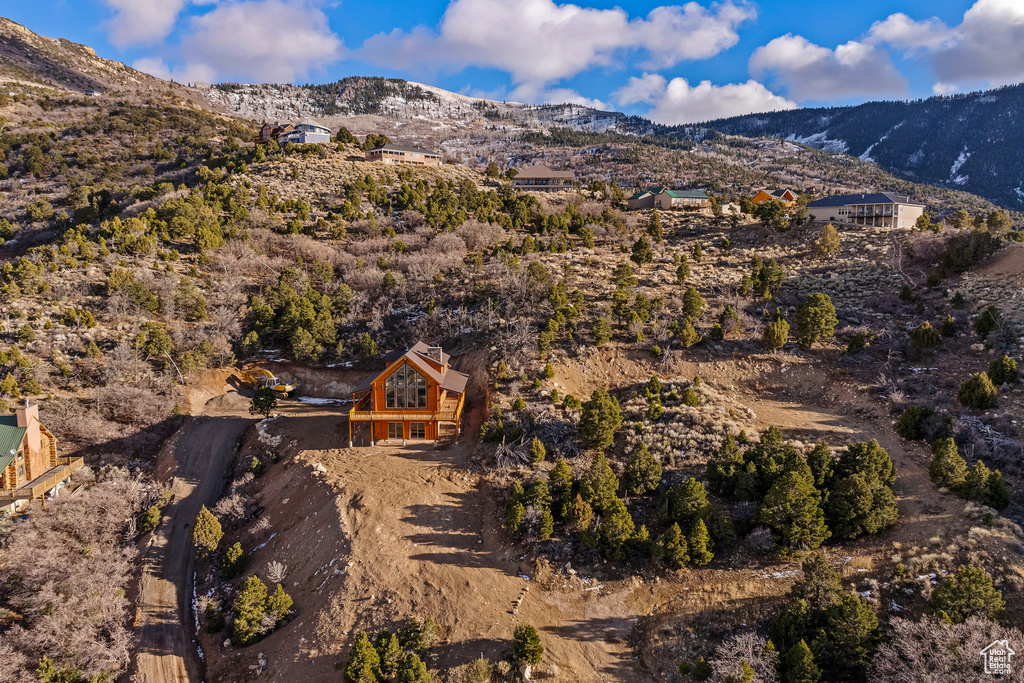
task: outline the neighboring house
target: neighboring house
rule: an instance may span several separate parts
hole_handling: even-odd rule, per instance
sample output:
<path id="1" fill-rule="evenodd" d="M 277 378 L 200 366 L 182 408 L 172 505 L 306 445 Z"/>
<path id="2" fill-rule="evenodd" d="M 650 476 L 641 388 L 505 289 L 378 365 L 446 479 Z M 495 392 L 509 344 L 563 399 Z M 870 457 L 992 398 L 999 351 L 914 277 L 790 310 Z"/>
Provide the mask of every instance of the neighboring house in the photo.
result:
<path id="1" fill-rule="evenodd" d="M 283 135 L 290 133 L 295 128 L 290 124 L 286 124 L 282 125 L 278 123 L 271 125 L 264 122 L 257 133 L 255 140 L 255 144 L 263 144 L 268 143 L 272 140 L 277 140 Z"/>
<path id="2" fill-rule="evenodd" d="M 909 197 L 884 192 L 880 193 L 831 196 L 807 204 L 807 212 L 815 221 L 853 224 L 895 228 L 909 228 L 914 226 L 915 222 L 924 212 L 924 205 L 911 201 Z"/>
<path id="3" fill-rule="evenodd" d="M 539 192 L 553 192 L 571 190 L 575 182 L 575 177 L 573 171 L 556 171 L 543 164 L 536 164 L 520 168 L 511 182 L 512 188 L 516 190 Z"/>
<path id="4" fill-rule="evenodd" d="M 279 135 L 279 142 L 289 142 L 295 144 L 303 144 L 326 143 L 330 142 L 331 136 L 330 129 L 310 119 L 306 119 L 300 123 L 295 125 L 293 129 Z"/>
<path id="5" fill-rule="evenodd" d="M 387 164 L 406 164 L 439 166 L 442 162 L 441 155 L 418 146 L 406 146 L 391 144 L 387 144 L 365 152 L 365 160 L 369 162 L 378 161 Z"/>
<path id="6" fill-rule="evenodd" d="M 762 189 L 755 194 L 750 200 L 755 204 L 757 204 L 768 201 L 776 200 L 788 207 L 792 206 L 797 201 L 797 194 L 788 189 L 776 190 L 770 190 Z"/>
<path id="7" fill-rule="evenodd" d="M 669 209 L 678 209 L 688 211 L 704 211 L 710 209 L 710 199 L 707 194 L 702 191 L 680 190 L 672 190 L 662 187 L 655 187 L 637 192 L 626 200 L 629 208 L 639 209 L 646 208 Z"/>
<path id="8" fill-rule="evenodd" d="M 352 447 L 353 423 L 369 422 L 371 446 L 380 442 L 400 443 L 404 445 L 409 441 L 438 443 L 444 436 L 452 436 L 457 444 L 469 376 L 449 368 L 450 357 L 439 347 L 430 347 L 421 341 L 405 352 L 391 352 L 385 356 L 386 370 L 367 379 L 353 390 L 353 407 L 349 413 L 349 447 Z"/>
<path id="9" fill-rule="evenodd" d="M 15 415 L 0 416 L 0 508 L 17 509 L 24 501 L 42 499 L 46 493 L 71 476 L 72 472 L 83 465 L 83 458 L 57 458 L 55 437 L 40 423 L 38 405 L 29 405 L 17 408 Z"/>

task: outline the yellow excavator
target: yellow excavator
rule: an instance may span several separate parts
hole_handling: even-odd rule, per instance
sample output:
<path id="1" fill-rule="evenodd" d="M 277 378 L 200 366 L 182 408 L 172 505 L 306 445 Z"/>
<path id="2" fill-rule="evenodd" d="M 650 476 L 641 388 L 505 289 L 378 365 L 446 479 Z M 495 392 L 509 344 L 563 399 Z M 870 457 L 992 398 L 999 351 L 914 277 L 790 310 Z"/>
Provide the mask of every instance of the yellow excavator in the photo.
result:
<path id="1" fill-rule="evenodd" d="M 276 377 L 268 369 L 256 367 L 241 371 L 242 379 L 254 388 L 267 387 L 275 392 L 285 396 L 289 395 L 295 391 L 295 385 L 286 383 Z"/>

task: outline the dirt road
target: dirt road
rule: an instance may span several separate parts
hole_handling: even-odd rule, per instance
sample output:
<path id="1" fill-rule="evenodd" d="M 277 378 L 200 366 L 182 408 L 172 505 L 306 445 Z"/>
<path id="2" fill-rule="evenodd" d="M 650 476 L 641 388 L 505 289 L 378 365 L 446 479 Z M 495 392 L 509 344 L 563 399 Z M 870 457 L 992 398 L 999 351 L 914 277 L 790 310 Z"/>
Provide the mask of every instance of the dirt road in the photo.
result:
<path id="1" fill-rule="evenodd" d="M 187 608 L 191 594 L 194 554 L 190 536 L 192 523 L 202 505 L 214 503 L 221 493 L 227 468 L 236 452 L 239 439 L 246 426 L 252 422 L 245 411 L 249 401 L 233 392 L 209 400 L 202 416 L 188 418 L 177 435 L 171 463 L 173 500 L 165 509 L 161 525 L 153 534 L 144 552 L 135 625 L 138 642 L 134 680 L 140 683 L 177 683 L 202 680 L 196 645 L 192 642 L 193 618 Z"/>

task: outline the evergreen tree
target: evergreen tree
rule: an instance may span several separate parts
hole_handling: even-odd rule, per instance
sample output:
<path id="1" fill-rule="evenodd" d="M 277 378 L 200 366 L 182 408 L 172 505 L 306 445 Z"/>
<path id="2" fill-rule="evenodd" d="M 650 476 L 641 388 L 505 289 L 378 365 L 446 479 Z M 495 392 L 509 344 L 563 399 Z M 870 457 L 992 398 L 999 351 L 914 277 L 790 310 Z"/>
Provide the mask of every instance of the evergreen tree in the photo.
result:
<path id="1" fill-rule="evenodd" d="M 962 495 L 968 499 L 980 502 L 984 502 L 988 489 L 988 482 L 992 473 L 982 460 L 977 460 L 966 474 L 961 491 Z"/>
<path id="2" fill-rule="evenodd" d="M 702 483 L 695 478 L 691 477 L 686 480 L 680 485 L 671 489 L 666 496 L 667 510 L 665 510 L 667 518 L 680 523 L 690 528 L 696 520 L 709 514 L 711 509 L 706 490 Z"/>
<path id="3" fill-rule="evenodd" d="M 360 631 L 357 636 L 344 672 L 345 683 L 378 683 L 381 673 L 380 666 L 381 662 L 377 651 L 373 646 L 365 631 Z"/>
<path id="4" fill-rule="evenodd" d="M 998 392 L 987 373 L 981 372 L 974 375 L 962 384 L 958 394 L 958 398 L 961 404 L 967 407 L 982 410 L 986 410 L 996 407 Z"/>
<path id="5" fill-rule="evenodd" d="M 617 500 L 617 494 L 619 483 L 618 479 L 609 465 L 606 456 L 602 453 L 598 453 L 591 465 L 583 475 L 580 482 L 580 492 L 585 500 L 600 514 L 605 514 L 607 509 Z"/>
<path id="6" fill-rule="evenodd" d="M 647 264 L 653 263 L 654 255 L 649 242 L 644 237 L 640 237 L 633 245 L 630 258 L 639 266 L 642 267 Z"/>
<path id="7" fill-rule="evenodd" d="M 277 408 L 277 399 L 273 390 L 269 387 L 262 386 L 257 388 L 252 398 L 249 409 L 249 413 L 253 415 L 262 415 L 267 419 Z"/>
<path id="8" fill-rule="evenodd" d="M 828 339 L 833 337 L 835 328 L 838 323 L 835 308 L 827 294 L 816 293 L 809 296 L 805 302 L 798 307 L 797 316 L 798 342 L 803 349 L 810 349 L 815 342 Z"/>
<path id="9" fill-rule="evenodd" d="M 795 472 L 786 472 L 777 479 L 768 492 L 757 511 L 757 519 L 768 526 L 773 530 L 779 552 L 783 555 L 796 551 L 812 550 L 820 546 L 830 535 L 821 506 L 821 496 L 810 480 Z"/>
<path id="10" fill-rule="evenodd" d="M 661 463 L 656 460 L 645 445 L 641 444 L 632 454 L 626 466 L 623 478 L 623 484 L 626 492 L 632 495 L 643 495 L 655 490 L 661 482 L 662 468 Z"/>
<path id="11" fill-rule="evenodd" d="M 622 425 L 622 418 L 618 401 L 603 389 L 598 389 L 593 392 L 590 400 L 584 403 L 579 424 L 580 437 L 588 447 L 600 450 L 606 449 L 613 443 L 615 431 Z"/>
<path id="12" fill-rule="evenodd" d="M 787 343 L 790 329 L 789 324 L 779 315 L 765 326 L 762 338 L 763 344 L 766 350 L 772 353 L 781 348 Z"/>
<path id="13" fill-rule="evenodd" d="M 627 261 L 620 261 L 612 271 L 612 279 L 618 289 L 628 289 L 634 287 L 638 284 L 638 280 L 634 273 L 633 269 Z"/>
<path id="14" fill-rule="evenodd" d="M 845 592 L 839 592 L 835 601 L 825 612 L 821 632 L 825 636 L 816 638 L 816 647 L 821 653 L 822 669 L 831 672 L 835 680 L 863 680 L 878 639 L 878 620 L 865 598 Z"/>
<path id="15" fill-rule="evenodd" d="M 538 527 L 537 535 L 540 540 L 547 540 L 551 538 L 554 530 L 554 518 L 550 509 L 546 508 L 541 511 Z"/>
<path id="16" fill-rule="evenodd" d="M 431 683 L 432 679 L 425 664 L 416 653 L 408 653 L 402 660 L 398 670 L 396 679 L 397 683 Z"/>
<path id="17" fill-rule="evenodd" d="M 984 501 L 987 505 L 998 510 L 1003 510 L 1008 506 L 1010 501 L 1009 492 L 1006 484 L 1000 471 L 995 469 L 989 476 L 987 484 L 987 489 Z"/>
<path id="18" fill-rule="evenodd" d="M 401 645 L 397 636 L 385 629 L 379 633 L 376 639 L 375 647 L 379 660 L 379 667 L 381 674 L 385 677 L 390 677 L 397 673 L 403 654 Z"/>
<path id="19" fill-rule="evenodd" d="M 817 255 L 823 259 L 830 259 L 839 251 L 840 245 L 840 237 L 838 232 L 832 223 L 828 223 L 823 228 L 815 242 L 815 251 Z"/>
<path id="20" fill-rule="evenodd" d="M 842 453 L 836 463 L 830 494 L 825 508 L 828 524 L 834 536 L 845 538 L 853 538 L 866 533 L 875 533 L 896 523 L 898 516 L 898 508 L 892 487 L 895 482 L 895 469 L 887 452 L 878 443 L 876 439 L 871 441 L 852 444 Z"/>
<path id="21" fill-rule="evenodd" d="M 617 559 L 625 559 L 623 550 L 625 543 L 633 537 L 635 530 L 634 522 L 623 501 L 616 497 L 607 506 L 602 512 L 601 524 L 599 528 L 601 540 L 610 552 L 611 556 Z"/>
<path id="22" fill-rule="evenodd" d="M 967 470 L 966 462 L 959 454 L 955 441 L 951 439 L 937 439 L 932 445 L 933 457 L 929 466 L 929 475 L 932 481 L 937 486 L 956 491 L 964 484 Z"/>
<path id="23" fill-rule="evenodd" d="M 676 277 L 676 281 L 679 286 L 684 286 L 690 274 L 690 269 L 688 263 L 688 257 L 684 254 L 679 254 L 679 263 L 676 268 L 675 273 Z"/>
<path id="24" fill-rule="evenodd" d="M 529 451 L 531 459 L 535 464 L 544 461 L 546 454 L 546 449 L 544 443 L 539 439 L 541 438 L 535 436 L 531 443 Z"/>
<path id="25" fill-rule="evenodd" d="M 192 540 L 201 556 L 208 556 L 215 552 L 220 541 L 223 536 L 223 531 L 219 521 L 204 504 L 199 511 L 194 524 L 192 534 Z"/>
<path id="26" fill-rule="evenodd" d="M 234 545 L 227 549 L 222 559 L 220 572 L 221 576 L 224 580 L 230 580 L 239 576 L 244 572 L 246 564 L 246 559 L 240 543 L 236 542 Z"/>
<path id="27" fill-rule="evenodd" d="M 677 523 L 673 523 L 662 535 L 658 541 L 662 558 L 666 565 L 672 568 L 683 568 L 688 564 L 689 560 L 688 547 L 686 539 Z"/>
<path id="28" fill-rule="evenodd" d="M 841 592 L 841 577 L 832 566 L 824 552 L 810 554 L 801 564 L 803 578 L 792 586 L 790 593 L 790 597 L 803 600 L 809 610 L 822 612 L 834 603 L 837 595 Z"/>
<path id="29" fill-rule="evenodd" d="M 711 562 L 714 556 L 710 548 L 711 544 L 710 537 L 706 525 L 702 519 L 697 519 L 692 528 L 688 540 L 688 545 L 690 560 L 695 566 L 703 566 Z"/>
<path id="30" fill-rule="evenodd" d="M 293 604 L 293 600 L 290 595 L 285 592 L 282 584 L 278 583 L 274 593 L 267 598 L 266 611 L 269 616 L 273 616 L 278 624 L 286 618 Z"/>
<path id="31" fill-rule="evenodd" d="M 567 517 L 567 522 L 570 530 L 576 533 L 582 533 L 590 527 L 593 517 L 593 510 L 589 503 L 584 500 L 580 494 L 577 494 L 574 501 L 570 507 Z"/>
<path id="32" fill-rule="evenodd" d="M 835 462 L 832 452 L 828 445 L 823 443 L 818 443 L 808 454 L 807 459 L 807 463 L 814 477 L 814 485 L 820 490 L 826 490 L 832 478 Z"/>
<path id="33" fill-rule="evenodd" d="M 539 635 L 537 631 L 532 625 L 522 624 L 515 628 L 513 636 L 513 651 L 516 658 L 526 663 L 534 665 L 539 663 L 543 657 L 544 649 L 541 643 Z"/>
<path id="34" fill-rule="evenodd" d="M 689 318 L 686 318 L 676 335 L 684 348 L 689 348 L 698 344 L 702 341 L 702 336 L 697 332 Z"/>
<path id="35" fill-rule="evenodd" d="M 552 510 L 557 518 L 564 519 L 568 513 L 568 509 L 572 501 L 571 497 L 573 484 L 573 480 L 570 469 L 566 461 L 560 457 L 556 462 L 554 467 L 548 474 L 548 486 L 552 499 Z"/>
<path id="36" fill-rule="evenodd" d="M 661 243 L 663 238 L 663 229 L 659 211 L 655 209 L 652 213 L 648 222 L 647 229 L 647 234 L 657 243 Z"/>
<path id="37" fill-rule="evenodd" d="M 785 674 L 782 679 L 783 683 L 816 683 L 821 680 L 821 671 L 816 664 L 812 653 L 805 640 L 801 639 L 798 643 L 787 652 L 784 663 Z"/>
<path id="38" fill-rule="evenodd" d="M 706 469 L 706 476 L 712 490 L 719 494 L 729 496 L 733 495 L 739 473 L 743 470 L 745 465 L 742 453 L 736 444 L 732 434 L 727 434 L 726 438 L 713 458 L 709 459 Z"/>
<path id="39" fill-rule="evenodd" d="M 599 317 L 592 322 L 591 331 L 594 338 L 594 342 L 596 346 L 601 346 L 607 343 L 611 340 L 612 336 L 611 324 L 607 318 L 603 317 Z"/>
<path id="40" fill-rule="evenodd" d="M 739 499 L 758 501 L 762 499 L 775 481 L 783 471 L 785 463 L 793 459 L 795 452 L 791 444 L 785 442 L 781 430 L 773 426 L 763 432 L 758 442 L 749 448 L 743 455 L 747 468 L 737 479 L 736 494 Z"/>
<path id="41" fill-rule="evenodd" d="M 689 287 L 684 294 L 683 299 L 682 312 L 690 321 L 698 320 L 705 306 L 705 302 L 697 290 L 693 287 Z"/>
<path id="42" fill-rule="evenodd" d="M 232 625 L 232 640 L 236 645 L 245 646 L 257 640 L 260 634 L 262 621 L 266 614 L 267 588 L 257 576 L 250 576 L 243 584 L 236 597 L 233 610 L 234 618 Z"/>
<path id="43" fill-rule="evenodd" d="M 1018 365 L 1015 360 L 1004 354 L 1002 357 L 992 361 L 988 367 L 987 374 L 994 385 L 1010 384 L 1016 382 L 1018 377 Z"/>

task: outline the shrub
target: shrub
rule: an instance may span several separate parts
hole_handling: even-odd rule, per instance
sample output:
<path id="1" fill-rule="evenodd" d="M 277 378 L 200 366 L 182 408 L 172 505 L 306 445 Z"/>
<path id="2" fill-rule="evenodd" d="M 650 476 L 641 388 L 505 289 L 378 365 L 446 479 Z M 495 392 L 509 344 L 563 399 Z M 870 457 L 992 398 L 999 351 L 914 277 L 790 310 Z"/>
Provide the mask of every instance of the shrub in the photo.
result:
<path id="1" fill-rule="evenodd" d="M 981 313 L 975 321 L 974 326 L 975 332 L 983 338 L 998 328 L 1002 319 L 1000 311 L 994 306 L 990 305 Z"/>
<path id="2" fill-rule="evenodd" d="M 515 657 L 529 664 L 536 664 L 540 662 L 542 658 L 544 650 L 536 629 L 532 625 L 522 624 L 515 628 L 514 633 L 513 650 Z"/>
<path id="3" fill-rule="evenodd" d="M 985 371 L 974 375 L 962 384 L 958 393 L 958 398 L 962 405 L 971 408 L 982 410 L 990 409 L 996 407 L 998 391 Z"/>
<path id="4" fill-rule="evenodd" d="M 815 242 L 815 251 L 818 256 L 824 259 L 828 259 L 835 255 L 838 251 L 840 247 L 840 237 L 838 232 L 832 223 L 828 223 L 824 227 Z"/>
<path id="5" fill-rule="evenodd" d="M 618 401 L 602 389 L 598 389 L 593 392 L 590 400 L 583 404 L 579 428 L 580 436 L 586 445 L 594 449 L 603 450 L 612 444 L 615 432 L 622 425 L 622 418 Z"/>
<path id="6" fill-rule="evenodd" d="M 933 457 L 929 466 L 929 476 L 935 485 L 956 491 L 964 484 L 967 469 L 967 463 L 959 454 L 955 441 L 948 439 L 937 439 L 932 445 Z"/>
<path id="7" fill-rule="evenodd" d="M 686 319 L 684 323 L 680 328 L 676 336 L 684 348 L 689 348 L 698 344 L 702 341 L 702 337 L 695 329 L 690 319 Z"/>
<path id="8" fill-rule="evenodd" d="M 240 543 L 236 542 L 234 545 L 227 549 L 222 559 L 220 569 L 221 577 L 225 580 L 230 580 L 242 575 L 246 566 L 246 558 Z"/>
<path id="9" fill-rule="evenodd" d="M 924 433 L 922 423 L 928 416 L 934 412 L 930 407 L 915 405 L 910 405 L 905 408 L 898 421 L 896 427 L 896 431 L 898 435 L 907 440 L 917 440 L 924 437 Z"/>
<path id="10" fill-rule="evenodd" d="M 531 459 L 534 463 L 540 463 L 546 458 L 546 449 L 544 444 L 539 437 L 534 437 L 530 446 L 529 452 Z"/>
<path id="11" fill-rule="evenodd" d="M 762 341 L 766 350 L 773 353 L 784 346 L 787 342 L 790 329 L 789 325 L 782 317 L 777 317 L 765 326 Z"/>
<path id="12" fill-rule="evenodd" d="M 700 403 L 699 396 L 693 387 L 686 387 L 681 398 L 682 403 L 690 407 L 698 407 Z"/>
<path id="13" fill-rule="evenodd" d="M 154 504 L 147 509 L 140 525 L 140 532 L 147 533 L 153 531 L 158 527 L 162 517 L 162 509 L 158 504 Z"/>
<path id="14" fill-rule="evenodd" d="M 249 413 L 253 415 L 262 415 L 267 419 L 277 408 L 277 399 L 273 390 L 269 387 L 261 387 L 257 388 L 250 404 Z"/>
<path id="15" fill-rule="evenodd" d="M 215 552 L 220 541 L 223 536 L 223 531 L 219 521 L 205 505 L 200 510 L 195 521 L 192 533 L 192 539 L 201 556 L 207 556 Z"/>
<path id="16" fill-rule="evenodd" d="M 994 360 L 990 363 L 987 373 L 993 384 L 998 385 L 1008 384 L 1016 382 L 1018 377 L 1018 365 L 1016 361 L 1008 356 L 1005 355 L 1000 358 Z"/>
<path id="17" fill-rule="evenodd" d="M 920 325 L 912 330 L 908 334 L 912 344 L 912 349 L 918 350 L 928 349 L 932 349 L 940 345 L 941 339 L 939 332 L 935 330 L 929 322 L 925 321 Z"/>
<path id="18" fill-rule="evenodd" d="M 947 314 L 942 324 L 941 329 L 942 336 L 949 338 L 956 336 L 958 329 L 956 321 L 951 315 Z"/>

